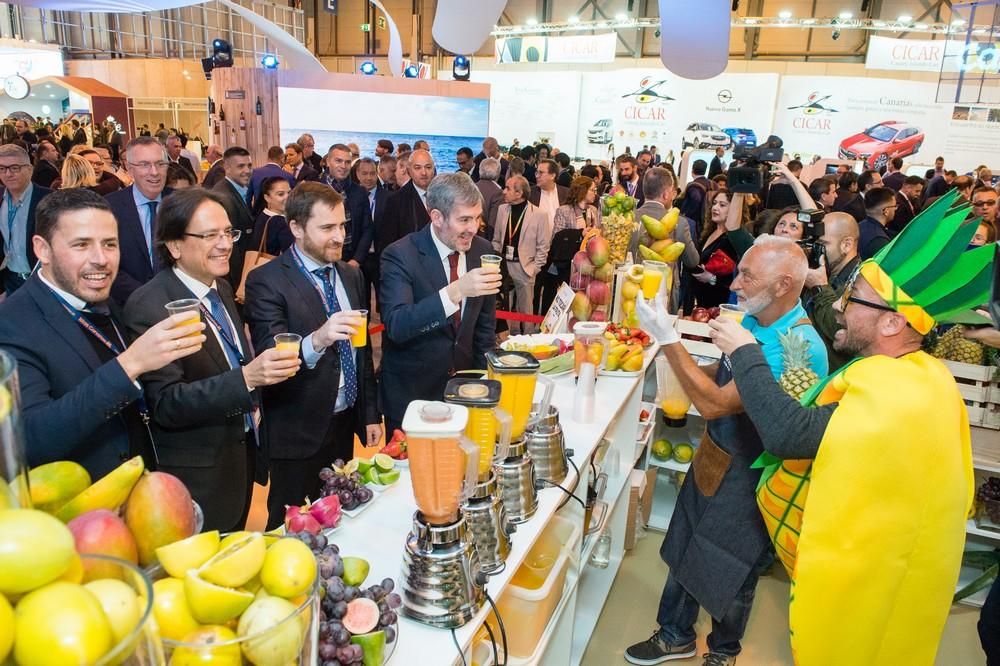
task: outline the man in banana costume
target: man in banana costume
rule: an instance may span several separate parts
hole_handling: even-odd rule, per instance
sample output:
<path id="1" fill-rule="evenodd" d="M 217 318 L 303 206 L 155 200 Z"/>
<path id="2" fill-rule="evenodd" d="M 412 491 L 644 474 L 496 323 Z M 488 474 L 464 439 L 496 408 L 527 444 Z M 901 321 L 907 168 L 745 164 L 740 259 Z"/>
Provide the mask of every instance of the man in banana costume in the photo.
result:
<path id="1" fill-rule="evenodd" d="M 778 484 L 770 489 L 787 507 L 777 521 L 765 521 L 791 573 L 790 630 L 795 662 L 804 666 L 890 664 L 917 666 L 933 664 L 959 574 L 967 516 L 973 499 L 974 483 L 967 411 L 949 369 L 920 349 L 923 336 L 939 321 L 988 300 L 992 273 L 993 247 L 965 251 L 979 221 L 965 221 L 969 206 L 952 193 L 944 196 L 910 223 L 904 231 L 870 260 L 864 261 L 836 307 L 843 329 L 836 334 L 835 347 L 860 357 L 819 383 L 798 403 L 778 388 L 755 341 L 748 331 L 721 318 L 711 323 L 716 344 L 732 359 L 734 378 L 745 409 L 761 437 L 766 452 L 781 459 L 814 459 L 805 472 L 808 484 Z"/>

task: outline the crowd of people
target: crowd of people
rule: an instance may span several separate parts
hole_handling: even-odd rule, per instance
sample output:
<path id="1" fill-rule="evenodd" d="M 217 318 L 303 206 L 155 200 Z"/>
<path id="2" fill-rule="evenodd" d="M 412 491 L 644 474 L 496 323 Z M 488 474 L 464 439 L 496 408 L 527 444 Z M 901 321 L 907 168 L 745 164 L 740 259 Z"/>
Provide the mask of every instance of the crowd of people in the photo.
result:
<path id="1" fill-rule="evenodd" d="M 372 446 L 399 426 L 412 399 L 438 399 L 455 371 L 482 367 L 505 327 L 496 310 L 542 315 L 564 281 L 584 232 L 601 226 L 600 196 L 621 191 L 637 199 L 637 213 L 659 218 L 676 205 L 682 216 L 671 236 L 686 245 L 666 301 L 638 302 L 639 321 L 657 340 L 708 426 L 660 553 L 670 566 L 653 637 L 626 650 L 629 662 L 646 665 L 695 655 L 694 624 L 700 607 L 713 616 L 707 666 L 734 663 L 760 575 L 774 560 L 774 548 L 754 496 L 762 472 L 754 463 L 765 451 L 784 459 L 814 459 L 810 531 L 801 530 L 792 610 L 793 646 L 805 663 L 895 663 L 932 663 L 954 585 L 969 497 L 968 430 L 962 399 L 918 350 L 940 312 L 940 303 L 920 300 L 930 291 L 970 307 L 983 295 L 964 264 L 915 266 L 895 241 L 911 225 L 965 204 L 976 229 L 928 228 L 925 243 L 953 246 L 968 231 L 970 251 L 997 241 L 997 192 L 987 167 L 960 177 L 939 159 L 926 177 L 906 176 L 897 157 L 882 172 L 847 168 L 803 184 L 799 159 L 772 165 L 768 185 L 751 194 L 728 189 L 724 153 L 691 163 L 692 178 L 681 188 L 672 162 L 651 148 L 575 167 L 569 155 L 547 144 L 502 147 L 494 137 L 456 151 L 457 173 L 439 173 L 426 141 L 396 145 L 380 139 L 372 156 L 339 142 L 320 154 L 311 134 L 267 150 L 265 164 L 254 164 L 246 147 L 208 145 L 204 157 L 186 151 L 186 137 L 159 127 L 116 150 L 113 143 L 86 140 L 65 150 L 57 137 L 28 139 L 20 129 L 0 146 L 3 301 L 0 305 L 0 347 L 18 360 L 29 464 L 73 458 L 98 478 L 133 454 L 182 478 L 205 513 L 205 529 L 238 530 L 246 524 L 253 483 L 269 484 L 268 528 L 281 524 L 285 506 L 319 494 L 318 469 L 337 458 L 351 458 L 355 439 Z M 747 314 L 742 327 L 713 323 L 715 341 L 728 356 L 709 374 L 688 355 L 666 313 L 738 303 Z M 891 441 L 892 456 L 916 460 L 894 481 L 876 460 L 859 475 L 872 484 L 840 489 L 838 476 L 870 446 Z M 863 613 L 836 603 L 842 626 L 830 636 L 818 616 L 838 586 L 873 590 Z M 838 380 L 799 403 L 777 388 L 792 369 Z M 875 538 L 864 512 L 876 486 L 891 498 L 884 512 L 900 522 Z M 357 348 L 350 342 L 372 308 L 385 325 L 377 369 L 370 339 Z M 996 588 L 982 616 L 984 645 L 1000 634 Z M 918 431 L 935 432 L 932 450 L 914 453 L 897 433 Z M 198 303 L 198 324 L 186 313 L 167 315 L 166 305 L 186 298 Z M 852 440 L 852 420 L 877 412 L 877 425 Z M 917 272 L 925 276 L 911 303 L 895 295 Z M 299 334 L 300 352 L 277 350 L 276 334 Z M 921 474 L 936 481 L 935 498 L 918 497 Z M 787 338 L 797 338 L 801 365 L 788 366 Z M 843 550 L 843 538 L 892 548 Z M 926 394 L 883 390 L 893 378 Z M 837 501 L 856 512 L 836 523 Z M 502 257 L 500 270 L 481 262 L 491 253 Z M 512 332 L 533 332 L 537 326 L 519 320 Z M 912 583 L 896 563 L 923 576 Z M 638 233 L 628 248 L 638 257 Z"/>

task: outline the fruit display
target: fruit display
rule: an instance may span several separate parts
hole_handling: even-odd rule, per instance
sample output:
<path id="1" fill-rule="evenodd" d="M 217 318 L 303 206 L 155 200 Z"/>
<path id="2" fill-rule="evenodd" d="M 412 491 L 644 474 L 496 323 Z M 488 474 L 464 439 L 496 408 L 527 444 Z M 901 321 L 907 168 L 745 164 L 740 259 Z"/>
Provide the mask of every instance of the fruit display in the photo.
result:
<path id="1" fill-rule="evenodd" d="M 546 344 L 538 344 L 518 342 L 513 340 L 507 340 L 500 347 L 506 351 L 518 351 L 527 352 L 533 355 L 539 361 L 546 360 L 565 353 L 570 350 L 570 345 L 560 338 L 554 337 Z"/>
<path id="2" fill-rule="evenodd" d="M 332 494 L 311 503 L 307 497 L 304 506 L 286 506 L 284 525 L 286 533 L 291 534 L 302 532 L 317 534 L 323 530 L 336 528 L 340 522 L 342 515 L 339 494 Z"/>
<path id="3" fill-rule="evenodd" d="M 601 220 L 602 234 L 609 244 L 610 259 L 613 264 L 624 263 L 632 235 L 636 230 L 636 224 L 634 218 L 634 212 L 637 202 L 635 198 L 628 196 L 623 190 L 602 199 L 602 216 Z"/>
<path id="4" fill-rule="evenodd" d="M 820 378 L 810 367 L 809 349 L 809 343 L 801 333 L 793 328 L 784 333 L 778 333 L 779 341 L 782 347 L 783 371 L 779 381 L 781 388 L 795 400 L 799 400 Z"/>
<path id="5" fill-rule="evenodd" d="M 979 527 L 1000 530 L 1000 477 L 990 476 L 978 489 L 976 495 L 976 522 Z"/>
<path id="6" fill-rule="evenodd" d="M 613 323 L 609 323 L 604 334 L 605 338 L 614 343 L 616 342 L 628 344 L 639 344 L 645 347 L 652 343 L 649 334 L 637 327 L 625 325 L 620 325 Z"/>
<path id="7" fill-rule="evenodd" d="M 379 452 L 389 456 L 395 460 L 408 460 L 407 443 L 405 433 L 399 429 L 395 429 L 393 433 L 392 437 Z"/>
<path id="8" fill-rule="evenodd" d="M 325 497 L 337 494 L 340 500 L 341 508 L 346 511 L 353 511 L 370 502 L 374 496 L 374 492 L 365 486 L 358 468 L 358 463 L 355 459 L 347 463 L 339 459 L 333 463 L 333 467 L 325 467 L 320 470 L 319 476 L 323 484 L 321 495 Z"/>
<path id="9" fill-rule="evenodd" d="M 639 242 L 644 245 L 648 246 L 652 246 L 655 242 L 668 239 L 677 225 L 680 219 L 680 212 L 678 208 L 674 207 L 665 213 L 664 217 L 657 219 L 648 215 L 642 215 L 641 218 L 642 225 L 639 230 Z"/>
<path id="10" fill-rule="evenodd" d="M 72 663 L 121 663 L 134 657 L 132 663 L 152 663 L 150 651 L 155 647 L 155 628 L 142 620 L 149 609 L 148 581 L 133 563 L 108 557 L 77 554 L 74 533 L 58 519 L 41 510 L 12 508 L 0 510 L 0 663 L 24 666 Z"/>
<path id="11" fill-rule="evenodd" d="M 638 372 L 642 370 L 644 360 L 642 344 L 637 342 L 628 343 L 616 341 L 610 344 L 604 371 L 613 372 Z"/>
<path id="12" fill-rule="evenodd" d="M 585 321 L 608 321 L 612 297 L 611 285 L 614 275 L 615 262 L 611 258 L 610 244 L 597 229 L 591 229 L 585 233 L 580 250 L 573 256 L 571 268 L 570 286 L 575 292 L 570 308 L 571 317 L 569 321 L 570 331 L 576 322 Z"/>
<path id="13" fill-rule="evenodd" d="M 654 442 L 651 448 L 652 455 L 657 459 L 663 461 L 669 460 L 672 454 L 673 448 L 669 441 L 661 438 Z"/>
<path id="14" fill-rule="evenodd" d="M 394 590 L 394 582 L 390 577 L 366 588 L 362 587 L 370 571 L 369 563 L 365 559 L 341 555 L 339 546 L 329 542 L 325 536 L 304 533 L 297 535 L 311 550 L 317 559 L 322 597 L 319 630 L 319 659 L 322 664 L 382 666 L 390 651 L 386 648 L 394 645 L 397 637 L 398 623 L 397 611 L 403 600 Z"/>
<path id="15" fill-rule="evenodd" d="M 987 357 L 984 345 L 977 341 L 966 338 L 963 334 L 964 328 L 960 325 L 954 325 L 930 343 L 931 354 L 940 359 L 977 365 L 987 364 Z"/>
<path id="16" fill-rule="evenodd" d="M 400 470 L 396 468 L 394 458 L 384 453 L 377 453 L 371 458 L 356 458 L 359 473 L 364 484 L 379 486 L 388 486 L 399 480 Z"/>

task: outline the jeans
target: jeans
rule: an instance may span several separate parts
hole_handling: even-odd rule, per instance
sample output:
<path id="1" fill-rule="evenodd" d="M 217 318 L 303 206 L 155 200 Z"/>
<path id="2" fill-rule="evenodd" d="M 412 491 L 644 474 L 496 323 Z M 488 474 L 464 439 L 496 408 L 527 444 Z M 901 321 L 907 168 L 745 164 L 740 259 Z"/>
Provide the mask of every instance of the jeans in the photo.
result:
<path id="1" fill-rule="evenodd" d="M 986 600 L 981 610 L 981 614 L 978 624 L 978 631 L 983 649 L 987 657 L 987 666 L 1000 666 L 1000 576 L 993 583 Z"/>
<path id="2" fill-rule="evenodd" d="M 712 618 L 712 630 L 707 639 L 708 647 L 711 652 L 731 656 L 737 656 L 741 650 L 740 641 L 744 634 L 755 594 L 755 589 L 760 573 L 773 563 L 773 553 L 768 549 L 756 563 L 721 620 Z M 694 627 L 700 607 L 696 599 L 669 573 L 660 600 L 657 621 L 660 626 L 659 635 L 664 642 L 672 646 L 683 646 L 696 640 L 697 636 Z"/>

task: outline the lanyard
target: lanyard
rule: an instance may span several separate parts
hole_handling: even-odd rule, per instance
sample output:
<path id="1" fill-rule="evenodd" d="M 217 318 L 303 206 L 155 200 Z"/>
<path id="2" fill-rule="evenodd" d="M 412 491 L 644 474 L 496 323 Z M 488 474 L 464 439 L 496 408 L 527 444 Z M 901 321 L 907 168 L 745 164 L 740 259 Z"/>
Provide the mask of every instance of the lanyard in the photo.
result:
<path id="1" fill-rule="evenodd" d="M 23 199 L 16 207 L 9 190 L 4 193 L 7 200 L 7 215 L 8 241 L 13 245 L 13 228 L 15 219 L 20 208 L 24 204 Z"/>
<path id="2" fill-rule="evenodd" d="M 213 327 L 230 350 L 234 352 L 237 357 L 241 366 L 244 364 L 245 359 L 234 339 L 231 335 L 232 329 L 229 325 L 224 326 L 214 318 L 209 310 L 204 304 L 199 301 L 199 306 L 204 316 Z"/>
<path id="3" fill-rule="evenodd" d="M 527 209 L 527 203 L 522 210 L 517 222 L 512 231 L 511 226 L 513 208 L 509 209 L 507 228 L 507 238 L 508 244 L 514 243 L 513 242 L 514 235 L 518 233 L 526 211 Z"/>
<path id="4" fill-rule="evenodd" d="M 292 257 L 303 276 L 307 279 L 317 292 L 321 300 L 325 312 L 328 318 L 335 314 L 332 310 L 332 305 L 328 300 L 326 296 L 325 289 L 321 288 L 317 281 L 316 276 L 307 269 L 293 244 L 291 248 Z"/>

